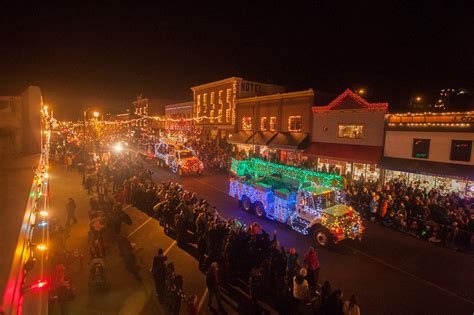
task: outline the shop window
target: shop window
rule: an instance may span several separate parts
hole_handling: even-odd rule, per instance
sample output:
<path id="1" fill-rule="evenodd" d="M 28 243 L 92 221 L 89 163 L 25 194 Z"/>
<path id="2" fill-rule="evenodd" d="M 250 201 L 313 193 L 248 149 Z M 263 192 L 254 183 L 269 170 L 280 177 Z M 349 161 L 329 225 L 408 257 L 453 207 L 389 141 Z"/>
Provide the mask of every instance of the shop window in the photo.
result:
<path id="1" fill-rule="evenodd" d="M 450 160 L 459 161 L 464 161 L 468 162 L 471 160 L 472 142 L 473 141 L 465 140 L 452 140 L 450 159 Z"/>
<path id="2" fill-rule="evenodd" d="M 252 130 L 252 117 L 248 116 L 246 116 L 242 118 L 242 130 Z"/>
<path id="3" fill-rule="evenodd" d="M 260 130 L 262 131 L 266 131 L 267 129 L 267 117 L 261 117 L 260 122 Z"/>
<path id="4" fill-rule="evenodd" d="M 274 117 L 270 117 L 269 124 L 269 130 L 272 131 L 276 131 L 276 128 L 277 118 L 273 116 Z"/>
<path id="5" fill-rule="evenodd" d="M 363 137 L 363 126 L 361 125 L 339 125 L 339 135 L 338 133 L 339 138 L 360 139 L 364 138 Z"/>
<path id="6" fill-rule="evenodd" d="M 417 158 L 425 158 L 425 159 L 429 158 L 430 143 L 430 139 L 413 139 L 412 157 Z"/>
<path id="7" fill-rule="evenodd" d="M 300 116 L 289 116 L 288 121 L 288 130 L 291 132 L 300 132 L 302 129 L 302 117 Z"/>

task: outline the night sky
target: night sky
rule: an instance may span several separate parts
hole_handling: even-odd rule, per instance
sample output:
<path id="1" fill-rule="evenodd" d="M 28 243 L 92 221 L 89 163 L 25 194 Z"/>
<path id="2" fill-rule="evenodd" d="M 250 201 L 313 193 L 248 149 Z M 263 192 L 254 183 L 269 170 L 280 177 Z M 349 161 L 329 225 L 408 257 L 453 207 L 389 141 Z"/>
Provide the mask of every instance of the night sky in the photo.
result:
<path id="1" fill-rule="evenodd" d="M 83 5 L 79 8 L 61 8 L 40 2 L 41 8 L 19 8 L 11 1 L 2 7 L 0 18 L 0 95 L 16 95 L 29 85 L 41 86 L 45 101 L 52 105 L 58 117 L 77 118 L 82 107 L 92 106 L 108 111 L 124 109 L 140 92 L 145 96 L 191 100 L 191 86 L 233 76 L 240 76 L 246 79 L 284 85 L 290 90 L 313 88 L 317 94 L 316 103 L 324 103 L 347 88 L 366 88 L 369 92 L 367 98 L 372 101 L 388 101 L 393 111 L 402 110 L 412 95 L 435 95 L 440 88 L 474 88 L 474 1 L 380 1 L 371 3 L 359 1 L 309 1 L 304 4 L 281 5 L 276 1 L 238 1 L 202 8 L 183 2 L 120 5 L 110 0 L 108 5 Z"/>

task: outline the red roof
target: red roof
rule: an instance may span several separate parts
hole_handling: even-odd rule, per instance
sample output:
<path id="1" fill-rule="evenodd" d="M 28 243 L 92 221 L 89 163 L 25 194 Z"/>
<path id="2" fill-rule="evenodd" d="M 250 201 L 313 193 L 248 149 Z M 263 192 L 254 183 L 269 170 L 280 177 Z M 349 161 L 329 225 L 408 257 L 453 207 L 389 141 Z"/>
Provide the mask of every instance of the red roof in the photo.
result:
<path id="1" fill-rule="evenodd" d="M 388 109 L 388 103 L 370 103 L 368 102 L 357 94 L 353 92 L 349 89 L 347 89 L 328 105 L 324 106 L 316 106 L 312 108 L 313 112 L 321 112 L 331 110 L 356 109 L 380 110 L 387 111 Z"/>
<path id="2" fill-rule="evenodd" d="M 382 156 L 382 146 L 355 145 L 351 144 L 342 144 L 318 142 L 314 142 L 302 153 L 305 155 L 311 155 L 323 158 L 353 162 L 372 164 L 378 164 Z"/>

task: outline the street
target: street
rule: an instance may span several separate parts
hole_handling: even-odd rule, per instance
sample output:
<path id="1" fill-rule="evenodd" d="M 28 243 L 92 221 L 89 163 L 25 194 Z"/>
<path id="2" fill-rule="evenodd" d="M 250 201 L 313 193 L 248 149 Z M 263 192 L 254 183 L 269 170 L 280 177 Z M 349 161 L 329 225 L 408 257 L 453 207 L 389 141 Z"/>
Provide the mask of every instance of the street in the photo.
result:
<path id="1" fill-rule="evenodd" d="M 354 293 L 359 299 L 363 314 L 471 314 L 474 308 L 473 257 L 443 248 L 437 247 L 408 235 L 374 224 L 367 223 L 362 242 L 346 240 L 331 249 L 318 249 L 321 266 L 320 281 L 329 280 L 334 288 L 341 288 L 346 298 Z M 228 183 L 227 175 L 206 172 L 203 176 L 178 176 L 165 169 L 158 168 L 150 161 L 150 166 L 154 173 L 154 181 L 177 181 L 183 184 L 186 189 L 197 192 L 200 197 L 208 200 L 212 206 L 216 206 L 220 214 L 226 218 L 238 217 L 248 225 L 256 221 L 269 233 L 276 229 L 278 238 L 285 248 L 295 247 L 301 255 L 313 244 L 309 236 L 298 234 L 284 225 L 258 218 L 239 209 L 238 202 L 227 195 Z M 159 229 L 153 229 L 153 233 L 160 234 Z"/>

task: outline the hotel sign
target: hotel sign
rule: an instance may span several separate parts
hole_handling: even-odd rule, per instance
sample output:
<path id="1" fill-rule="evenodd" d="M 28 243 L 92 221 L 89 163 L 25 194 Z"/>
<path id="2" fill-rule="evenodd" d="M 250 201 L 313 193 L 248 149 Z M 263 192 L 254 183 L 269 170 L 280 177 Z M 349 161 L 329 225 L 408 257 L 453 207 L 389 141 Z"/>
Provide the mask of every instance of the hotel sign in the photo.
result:
<path id="1" fill-rule="evenodd" d="M 435 114 L 419 114 L 398 114 L 389 115 L 388 120 L 389 123 L 470 123 L 474 122 L 474 114 L 470 113 L 459 113 L 454 114 L 450 113 L 439 113 Z"/>

